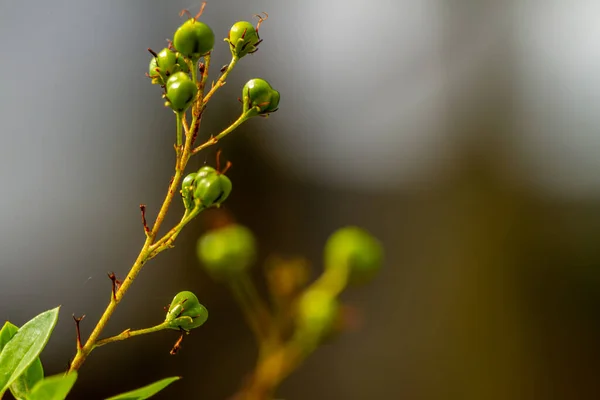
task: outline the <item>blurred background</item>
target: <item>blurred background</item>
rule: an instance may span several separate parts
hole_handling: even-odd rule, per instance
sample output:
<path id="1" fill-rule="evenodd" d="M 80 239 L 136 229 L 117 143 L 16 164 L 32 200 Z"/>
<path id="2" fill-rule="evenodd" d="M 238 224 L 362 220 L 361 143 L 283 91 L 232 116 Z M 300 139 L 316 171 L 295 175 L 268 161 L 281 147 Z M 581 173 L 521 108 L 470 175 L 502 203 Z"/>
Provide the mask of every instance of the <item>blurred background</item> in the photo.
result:
<path id="1" fill-rule="evenodd" d="M 600 2 L 592 0 L 454 0 L 291 1 L 223 0 L 209 2 L 202 18 L 217 34 L 212 66 L 227 64 L 231 56 L 223 39 L 234 22 L 266 10 L 271 17 L 261 26 L 261 51 L 242 60 L 208 108 L 203 125 L 204 138 L 223 129 L 239 115 L 238 95 L 249 78 L 264 77 L 282 94 L 280 110 L 268 119 L 254 118 L 220 143 L 224 158 L 232 162 L 233 191 L 225 208 L 257 233 L 262 261 L 268 254 L 307 256 L 318 275 L 324 241 L 337 227 L 357 223 L 380 238 L 386 249 L 386 266 L 373 284 L 344 293 L 344 301 L 362 309 L 364 325 L 319 350 L 279 390 L 280 399 L 596 399 L 600 397 L 600 245 L 600 74 Z M 0 183 L 0 318 L 20 325 L 40 312 L 62 304 L 60 321 L 42 358 L 47 374 L 62 373 L 75 351 L 75 330 L 70 314 L 87 314 L 81 329 L 86 338 L 110 298 L 109 270 L 123 278 L 144 241 L 138 206 L 144 202 L 153 221 L 170 179 L 173 164 L 174 118 L 146 77 L 149 47 L 159 51 L 182 21 L 177 12 L 186 7 L 195 15 L 200 1 L 0 1 Z M 164 318 L 163 308 L 179 290 L 193 290 L 210 311 L 208 323 L 188 337 L 177 357 L 168 354 L 178 334 L 165 332 L 111 345 L 94 352 L 84 366 L 71 398 L 100 399 L 174 374 L 185 377 L 156 398 L 223 399 L 235 392 L 257 357 L 253 338 L 227 288 L 209 280 L 195 259 L 195 240 L 206 228 L 208 214 L 185 229 L 176 247 L 149 263 L 105 330 L 106 335 L 153 325 Z M 214 149 L 197 157 L 189 171 L 207 161 L 214 165 Z M 167 224 L 177 222 L 183 207 L 176 200 Z"/>

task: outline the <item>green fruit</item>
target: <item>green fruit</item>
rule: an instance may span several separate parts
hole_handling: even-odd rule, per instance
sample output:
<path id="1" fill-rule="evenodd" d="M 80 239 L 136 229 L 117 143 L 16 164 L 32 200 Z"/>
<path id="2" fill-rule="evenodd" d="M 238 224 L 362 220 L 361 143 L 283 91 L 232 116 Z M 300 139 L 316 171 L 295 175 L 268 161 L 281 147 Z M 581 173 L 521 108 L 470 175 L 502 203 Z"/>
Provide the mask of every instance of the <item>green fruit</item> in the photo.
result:
<path id="1" fill-rule="evenodd" d="M 259 37 L 257 29 L 249 22 L 245 21 L 237 21 L 229 31 L 228 38 L 224 39 L 229 43 L 231 52 L 234 57 L 240 58 L 249 53 L 252 53 L 258 50 L 258 45 L 261 41 Z"/>
<path id="2" fill-rule="evenodd" d="M 181 193 L 185 208 L 189 210 L 194 209 L 193 193 L 194 187 L 193 185 L 196 178 L 197 173 L 190 173 L 184 178 L 182 182 Z"/>
<path id="3" fill-rule="evenodd" d="M 208 166 L 202 166 L 197 173 L 197 177 L 198 179 L 202 179 L 206 177 L 211 175 L 218 174 L 217 170 L 215 168 Z"/>
<path id="4" fill-rule="evenodd" d="M 243 99 L 243 111 L 246 112 L 254 109 L 257 114 L 267 114 L 276 111 L 278 107 L 280 99 L 280 95 L 278 91 L 274 90 L 268 82 L 260 78 L 250 79 L 244 86 L 242 91 Z"/>
<path id="5" fill-rule="evenodd" d="M 159 72 L 157 64 L 157 61 L 155 57 L 152 57 L 149 64 L 149 69 L 148 74 L 152 81 L 152 84 L 158 84 L 162 86 L 166 85 L 165 84 L 165 79 L 163 75 Z"/>
<path id="6" fill-rule="evenodd" d="M 169 325 L 170 329 L 184 330 L 188 331 L 204 324 L 208 317 L 208 310 L 201 304 L 200 304 L 197 298 L 192 292 L 186 291 L 182 291 L 175 296 L 169 307 L 165 320 Z"/>
<path id="7" fill-rule="evenodd" d="M 333 233 L 327 240 L 324 251 L 325 265 L 326 272 L 346 272 L 349 283 L 354 284 L 367 282 L 373 278 L 381 268 L 383 260 L 383 249 L 379 241 L 363 229 L 353 226 L 348 226 L 340 229 Z"/>
<path id="8" fill-rule="evenodd" d="M 195 181 L 194 198 L 196 202 L 205 207 L 219 206 L 224 202 L 231 192 L 232 188 L 232 184 L 228 177 L 215 171 L 215 173 L 209 173 L 205 176 L 197 176 Z M 199 175 L 203 175 L 202 169 L 200 170 Z"/>
<path id="9" fill-rule="evenodd" d="M 189 19 L 180 26 L 175 33 L 173 43 L 178 52 L 196 62 L 200 57 L 205 55 L 213 49 L 215 38 L 214 34 L 211 28 L 203 22 L 197 21 L 194 19 Z"/>
<path id="10" fill-rule="evenodd" d="M 167 105 L 177 112 L 181 112 L 187 109 L 193 102 L 196 96 L 198 90 L 196 85 L 185 72 L 176 72 L 167 80 L 166 87 L 166 91 Z"/>
<path id="11" fill-rule="evenodd" d="M 197 254 L 200 261 L 209 274 L 215 279 L 221 280 L 234 278 L 245 271 L 249 269 L 254 262 L 256 257 L 256 242 L 253 234 L 248 228 L 236 224 L 232 224 L 206 233 L 200 237 L 197 243 Z"/>
<path id="12" fill-rule="evenodd" d="M 156 59 L 159 70 L 163 77 L 167 77 L 178 71 L 179 71 L 180 67 L 177 63 L 177 56 L 174 52 L 167 48 L 163 48 L 157 55 Z"/>
<path id="13" fill-rule="evenodd" d="M 191 80 L 190 76 L 186 73 L 182 71 L 178 71 L 169 77 L 166 81 L 166 89 L 168 90 L 171 85 L 171 84 L 179 82 L 188 81 L 192 81 Z"/>
<path id="14" fill-rule="evenodd" d="M 299 334 L 317 339 L 322 339 L 331 334 L 334 329 L 339 316 L 340 307 L 337 298 L 327 291 L 313 288 L 306 291 L 302 294 L 297 305 L 296 323 Z"/>
<path id="15" fill-rule="evenodd" d="M 179 70 L 186 73 L 189 73 L 190 69 L 183 56 L 179 54 L 177 58 L 177 63 L 179 67 Z"/>

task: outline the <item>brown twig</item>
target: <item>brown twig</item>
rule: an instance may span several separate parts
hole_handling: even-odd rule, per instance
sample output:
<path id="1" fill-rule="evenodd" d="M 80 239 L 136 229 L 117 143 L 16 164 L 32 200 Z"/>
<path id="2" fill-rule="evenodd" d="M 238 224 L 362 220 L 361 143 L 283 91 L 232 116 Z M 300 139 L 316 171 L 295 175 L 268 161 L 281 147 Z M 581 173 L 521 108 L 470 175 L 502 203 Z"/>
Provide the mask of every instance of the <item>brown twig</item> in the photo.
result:
<path id="1" fill-rule="evenodd" d="M 181 348 L 181 344 L 186 333 L 185 331 L 182 331 L 180 336 L 179 338 L 174 345 L 170 352 L 171 355 L 176 355 Z"/>
<path id="2" fill-rule="evenodd" d="M 140 204 L 140 208 L 142 221 L 144 229 L 146 235 L 148 235 L 151 231 L 147 224 L 146 215 L 146 207 L 144 204 Z"/>
<path id="3" fill-rule="evenodd" d="M 121 283 L 116 277 L 115 273 L 113 272 L 111 272 L 107 274 L 112 283 L 112 292 L 113 300 L 116 300 L 117 291 L 119 290 Z"/>
<path id="4" fill-rule="evenodd" d="M 76 334 L 77 348 L 78 352 L 83 346 L 82 347 L 80 328 L 80 323 L 85 317 L 85 315 L 80 316 L 82 317 L 77 317 L 73 314 L 72 316 L 74 321 L 76 325 Z"/>

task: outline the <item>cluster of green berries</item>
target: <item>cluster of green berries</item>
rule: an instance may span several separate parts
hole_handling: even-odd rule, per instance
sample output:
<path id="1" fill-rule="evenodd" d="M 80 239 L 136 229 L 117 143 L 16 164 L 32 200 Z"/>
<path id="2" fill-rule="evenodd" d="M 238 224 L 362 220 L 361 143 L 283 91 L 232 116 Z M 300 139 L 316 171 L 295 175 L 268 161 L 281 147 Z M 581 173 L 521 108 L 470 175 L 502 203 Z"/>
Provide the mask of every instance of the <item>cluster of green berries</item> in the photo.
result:
<path id="1" fill-rule="evenodd" d="M 368 283 L 379 271 L 383 262 L 383 249 L 378 240 L 361 228 L 349 226 L 335 231 L 327 240 L 324 251 L 325 270 L 322 277 L 325 281 L 333 279 L 342 282 L 342 286 Z M 235 279 L 246 273 L 256 259 L 256 240 L 248 228 L 234 223 L 221 228 L 207 232 L 197 241 L 197 255 L 203 267 L 213 278 L 224 281 Z M 337 297 L 340 291 L 331 290 L 326 286 L 315 284 L 303 291 L 297 298 L 295 312 L 295 321 L 297 330 L 301 335 L 322 341 L 334 333 L 340 319 L 340 305 Z"/>
<path id="2" fill-rule="evenodd" d="M 170 107 L 176 112 L 183 112 L 192 104 L 198 92 L 197 83 L 190 78 L 190 68 L 196 68 L 199 58 L 209 53 L 214 48 L 215 37 L 213 31 L 209 26 L 195 18 L 189 18 L 175 32 L 172 46 L 165 48 L 158 53 L 151 52 L 153 57 L 150 61 L 148 74 L 153 84 L 157 84 L 165 88 L 164 96 L 166 100 L 166 105 Z"/>
<path id="3" fill-rule="evenodd" d="M 201 209 L 212 207 L 219 207 L 227 198 L 231 192 L 232 188 L 232 184 L 229 178 L 222 172 L 217 171 L 214 167 L 204 166 L 196 172 L 188 174 L 182 181 L 181 189 L 181 193 L 185 208 L 188 210 Z"/>
<path id="4" fill-rule="evenodd" d="M 190 77 L 191 68 L 197 68 L 200 58 L 209 54 L 214 47 L 215 37 L 214 33 L 208 25 L 197 20 L 198 15 L 185 21 L 176 31 L 171 45 L 157 53 L 149 49 L 152 55 L 149 65 L 148 75 L 154 83 L 164 88 L 165 105 L 170 107 L 177 113 L 181 113 L 192 105 L 198 93 L 198 84 Z M 264 79 L 252 79 L 245 85 L 242 93 L 244 109 L 244 113 L 248 112 L 248 116 L 266 115 L 277 110 L 280 96 Z M 225 40 L 229 43 L 231 53 L 235 60 L 241 58 L 248 54 L 256 52 L 261 41 L 258 34 L 259 24 L 267 18 L 261 18 L 256 27 L 246 21 L 239 21 L 234 24 Z"/>

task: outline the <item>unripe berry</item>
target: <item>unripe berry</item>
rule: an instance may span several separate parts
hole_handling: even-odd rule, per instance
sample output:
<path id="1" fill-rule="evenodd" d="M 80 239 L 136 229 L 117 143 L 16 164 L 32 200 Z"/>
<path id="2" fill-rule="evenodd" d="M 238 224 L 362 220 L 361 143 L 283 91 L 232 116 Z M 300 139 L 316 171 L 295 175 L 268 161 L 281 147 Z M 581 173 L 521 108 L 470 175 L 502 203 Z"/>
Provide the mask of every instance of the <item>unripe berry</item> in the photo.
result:
<path id="1" fill-rule="evenodd" d="M 340 229 L 333 233 L 328 239 L 325 246 L 324 253 L 326 273 L 343 271 L 347 273 L 348 283 L 355 284 L 367 282 L 372 279 L 381 267 L 383 260 L 383 250 L 379 241 L 363 229 L 353 226 L 349 226 Z"/>
<path id="2" fill-rule="evenodd" d="M 278 91 L 274 90 L 268 82 L 260 78 L 250 79 L 244 86 L 242 91 L 243 99 L 243 112 L 246 112 L 250 110 L 256 110 L 256 115 L 263 114 L 267 114 L 277 110 L 280 98 L 280 95 Z"/>
<path id="3" fill-rule="evenodd" d="M 158 68 L 163 77 L 167 77 L 174 73 L 178 71 L 180 67 L 177 63 L 177 56 L 174 52 L 167 48 L 163 48 L 157 55 L 156 59 Z"/>
<path id="4" fill-rule="evenodd" d="M 229 178 L 223 174 L 218 172 L 210 167 L 203 167 L 199 172 L 194 183 L 194 200 L 205 207 L 219 206 L 224 202 L 231 192 L 232 188 L 232 184 Z"/>
<path id="5" fill-rule="evenodd" d="M 152 80 L 152 84 L 157 84 L 163 86 L 165 85 L 165 80 L 164 76 L 160 73 L 158 69 L 156 57 L 152 57 L 149 64 L 149 68 L 148 75 L 151 79 Z"/>
<path id="6" fill-rule="evenodd" d="M 211 175 L 218 174 L 217 170 L 215 168 L 208 166 L 204 166 L 200 168 L 196 175 L 198 179 L 202 179 L 206 177 Z"/>
<path id="7" fill-rule="evenodd" d="M 178 54 L 177 61 L 178 67 L 179 65 L 179 70 L 186 73 L 189 73 L 190 70 L 189 67 L 184 58 L 181 54 Z"/>
<path id="8" fill-rule="evenodd" d="M 192 81 L 188 74 L 181 72 L 176 72 L 167 80 L 166 87 L 166 91 L 167 105 L 177 112 L 181 112 L 187 109 L 193 102 L 197 93 L 197 88 L 196 83 Z"/>
<path id="9" fill-rule="evenodd" d="M 197 175 L 197 173 L 190 173 L 183 179 L 182 184 L 181 193 L 185 208 L 189 210 L 193 209 L 194 207 L 193 195 L 194 187 L 193 185 Z"/>
<path id="10" fill-rule="evenodd" d="M 211 51 L 214 45 L 215 38 L 212 29 L 204 23 L 196 20 L 192 18 L 183 23 L 177 30 L 174 35 L 173 42 L 174 47 L 183 55 L 195 61 L 197 61 L 200 57 L 205 55 Z"/>
<path id="11" fill-rule="evenodd" d="M 244 272 L 248 270 L 254 262 L 256 257 L 256 242 L 254 236 L 250 230 L 242 225 L 232 224 L 208 232 L 199 238 L 197 245 L 197 254 L 200 261 L 209 274 L 215 279 L 220 280 L 234 279 Z"/>
<path id="12" fill-rule="evenodd" d="M 208 310 L 201 304 L 200 304 L 197 298 L 192 292 L 186 291 L 182 291 L 175 296 L 169 307 L 165 321 L 169 323 L 169 328 L 178 330 L 182 329 L 188 331 L 204 324 L 208 317 Z"/>
<path id="13" fill-rule="evenodd" d="M 258 30 L 249 22 L 245 21 L 238 21 L 232 26 L 226 39 L 230 46 L 230 50 L 233 56 L 240 58 L 249 53 L 252 53 L 258 50 L 258 45 L 261 41 L 258 34 Z"/>

